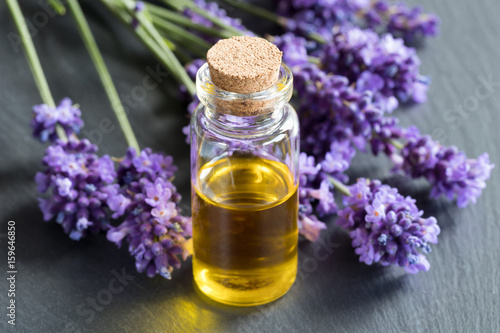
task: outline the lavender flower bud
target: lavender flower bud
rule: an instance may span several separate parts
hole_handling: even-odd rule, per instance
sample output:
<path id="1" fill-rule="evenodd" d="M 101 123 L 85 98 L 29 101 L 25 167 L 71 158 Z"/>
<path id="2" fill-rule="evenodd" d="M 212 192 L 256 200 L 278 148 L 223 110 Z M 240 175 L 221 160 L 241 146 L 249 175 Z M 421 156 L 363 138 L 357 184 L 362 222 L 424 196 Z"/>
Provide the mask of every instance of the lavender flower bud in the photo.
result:
<path id="1" fill-rule="evenodd" d="M 395 190 L 386 185 L 382 185 L 378 182 L 371 182 L 365 179 L 359 179 L 356 183 L 349 187 L 351 195 L 344 198 L 344 202 L 348 203 L 346 207 L 339 211 L 339 218 L 336 223 L 347 228 L 352 239 L 352 244 L 361 261 L 369 265 L 373 263 L 379 263 L 383 265 L 398 265 L 404 267 L 409 273 L 416 273 L 421 270 L 428 270 L 430 265 L 423 254 L 429 253 L 430 247 L 428 243 L 436 243 L 440 230 L 434 218 L 422 219 L 413 199 L 403 197 Z M 379 219 L 374 217 L 374 212 L 379 212 L 380 215 L 390 216 L 390 219 Z M 367 191 L 371 191 L 371 195 L 358 195 Z M 400 214 L 403 210 L 405 214 Z M 398 220 L 394 223 L 394 218 Z"/>
<path id="2" fill-rule="evenodd" d="M 107 229 L 108 225 L 106 215 L 104 211 L 105 207 L 99 198 L 107 198 L 109 184 L 115 181 L 116 174 L 114 169 L 102 168 L 103 164 L 107 164 L 109 157 L 105 156 L 100 158 L 94 154 L 98 148 L 87 140 L 78 141 L 71 136 L 68 142 L 57 141 L 47 148 L 42 162 L 46 168 L 43 174 L 39 173 L 35 177 L 40 193 L 48 192 L 52 194 L 46 199 L 39 199 L 41 209 L 45 220 L 50 220 L 57 214 L 56 222 L 62 225 L 65 232 L 69 234 L 71 239 L 78 240 L 86 236 L 89 232 L 94 233 Z M 66 101 L 64 106 L 72 110 L 70 101 Z M 65 114 L 65 121 L 71 118 L 69 114 Z M 74 189 L 84 189 L 79 191 Z"/>
<path id="3" fill-rule="evenodd" d="M 107 200 L 110 207 L 118 216 L 122 215 L 126 218 L 120 225 L 110 228 L 107 235 L 109 240 L 119 245 L 124 238 L 128 241 L 130 254 L 136 259 L 136 267 L 139 272 L 145 271 L 150 278 L 158 274 L 169 279 L 171 271 L 181 265 L 177 257 L 181 254 L 184 259 L 188 256 L 187 238 L 191 237 L 191 218 L 182 216 L 176 202 L 171 201 L 175 199 L 180 199 L 173 184 L 168 180 L 173 177 L 176 169 L 172 163 L 172 157 L 152 153 L 151 149 L 146 148 L 137 156 L 133 149 L 129 149 L 126 156 L 118 168 L 118 182 L 120 188 L 115 189 Z M 166 226 L 175 226 L 170 229 Z"/>

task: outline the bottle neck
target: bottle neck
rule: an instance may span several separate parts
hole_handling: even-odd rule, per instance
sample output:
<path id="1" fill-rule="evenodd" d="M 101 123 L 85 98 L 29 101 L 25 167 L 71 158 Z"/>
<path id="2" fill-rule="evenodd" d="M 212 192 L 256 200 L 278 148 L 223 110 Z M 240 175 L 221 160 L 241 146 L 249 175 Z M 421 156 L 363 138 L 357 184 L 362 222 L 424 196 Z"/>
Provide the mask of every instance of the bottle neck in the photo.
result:
<path id="1" fill-rule="evenodd" d="M 266 113 L 253 116 L 236 116 L 220 112 L 215 109 L 205 108 L 205 114 L 206 118 L 210 123 L 211 127 L 221 134 L 223 133 L 227 136 L 248 136 L 256 138 L 268 133 L 281 124 L 284 117 L 284 104 L 274 106 L 274 108 Z"/>
<path id="2" fill-rule="evenodd" d="M 273 85 L 265 90 L 254 93 L 245 94 L 232 92 L 224 90 L 214 84 L 211 79 L 208 64 L 204 64 L 198 71 L 196 79 L 197 95 L 201 103 L 204 104 L 211 114 L 211 118 L 220 122 L 228 122 L 237 127 L 270 121 L 276 117 L 277 111 L 282 109 L 285 104 L 290 100 L 293 92 L 293 77 L 291 71 L 286 65 L 282 64 L 277 82 Z"/>

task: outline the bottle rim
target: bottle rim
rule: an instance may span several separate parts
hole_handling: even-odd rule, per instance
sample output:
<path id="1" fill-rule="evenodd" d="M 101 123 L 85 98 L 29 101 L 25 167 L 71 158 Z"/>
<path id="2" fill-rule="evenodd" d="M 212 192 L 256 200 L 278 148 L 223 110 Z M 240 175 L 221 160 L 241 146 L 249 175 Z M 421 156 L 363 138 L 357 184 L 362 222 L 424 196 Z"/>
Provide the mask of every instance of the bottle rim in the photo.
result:
<path id="1" fill-rule="evenodd" d="M 225 90 L 215 85 L 211 79 L 208 65 L 206 62 L 198 71 L 196 77 L 196 84 L 197 96 L 201 102 L 213 111 L 240 116 L 249 116 L 267 113 L 272 111 L 277 105 L 281 105 L 289 101 L 293 92 L 293 76 L 289 67 L 282 62 L 278 79 L 272 86 L 262 91 L 251 93 L 238 93 Z"/>

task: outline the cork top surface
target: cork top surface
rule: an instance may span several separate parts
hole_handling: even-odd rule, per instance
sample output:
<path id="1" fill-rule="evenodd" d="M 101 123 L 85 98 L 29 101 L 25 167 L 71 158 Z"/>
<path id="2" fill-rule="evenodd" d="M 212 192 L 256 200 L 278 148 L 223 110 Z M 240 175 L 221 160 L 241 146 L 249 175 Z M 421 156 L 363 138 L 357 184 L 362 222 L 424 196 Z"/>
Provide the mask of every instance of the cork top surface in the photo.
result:
<path id="1" fill-rule="evenodd" d="M 252 93 L 265 90 L 277 82 L 281 63 L 282 52 L 273 44 L 264 39 L 258 37 L 238 36 L 218 41 L 207 53 L 207 61 L 212 82 L 219 87 L 230 92 L 241 93 Z"/>

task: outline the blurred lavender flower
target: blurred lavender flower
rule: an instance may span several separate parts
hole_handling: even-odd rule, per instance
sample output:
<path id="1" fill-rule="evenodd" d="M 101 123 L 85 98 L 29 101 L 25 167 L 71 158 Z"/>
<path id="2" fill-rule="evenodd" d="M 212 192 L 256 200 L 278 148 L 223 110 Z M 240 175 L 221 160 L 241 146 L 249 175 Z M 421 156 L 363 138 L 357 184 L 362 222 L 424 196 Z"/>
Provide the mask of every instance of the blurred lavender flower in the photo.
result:
<path id="1" fill-rule="evenodd" d="M 115 182 L 116 174 L 113 163 L 109 156 L 105 155 L 101 157 L 96 156 L 97 147 L 85 139 L 79 141 L 70 136 L 68 143 L 57 141 L 46 149 L 45 156 L 42 161 L 46 168 L 43 173 L 37 172 L 35 179 L 40 193 L 50 192 L 50 197 L 46 199 L 40 197 L 39 202 L 45 221 L 51 220 L 55 215 L 57 223 L 61 224 L 65 232 L 74 240 L 79 240 L 90 232 L 95 233 L 108 228 L 109 222 L 105 210 L 111 184 Z"/>
<path id="2" fill-rule="evenodd" d="M 134 10 L 133 10 L 135 15 L 136 15 L 144 11 L 145 10 L 145 6 L 144 2 L 141 1 L 137 1 L 135 4 Z M 135 17 L 133 17 L 132 20 L 131 25 L 133 29 L 136 29 L 138 27 L 139 23 L 138 19 Z"/>
<path id="3" fill-rule="evenodd" d="M 396 165 L 396 170 L 401 170 L 412 178 L 425 177 L 433 186 L 430 196 L 435 197 L 443 194 L 452 199 L 456 196 L 458 207 L 464 207 L 470 202 L 474 203 L 486 186 L 485 181 L 489 178 L 492 167 L 487 154 L 483 154 L 477 159 L 469 159 L 455 148 L 442 147 L 429 137 L 422 136 L 414 126 L 407 129 L 400 127 L 397 118 L 385 117 L 378 103 L 374 103 L 371 91 L 360 92 L 351 87 L 346 77 L 327 74 L 311 63 L 293 67 L 296 91 L 301 100 L 297 111 L 301 120 L 302 151 L 310 153 L 321 165 L 324 172 L 331 169 L 334 161 L 340 162 L 349 160 L 347 156 L 353 156 L 354 152 L 345 151 L 345 155 L 332 156 L 332 146 L 341 142 L 345 149 L 349 146 L 364 150 L 368 143 L 375 155 L 383 151 Z M 394 141 L 403 142 L 404 147 L 400 152 Z M 350 162 L 343 164 L 348 167 Z"/>
<path id="4" fill-rule="evenodd" d="M 357 18 L 363 21 L 364 25 L 368 27 L 376 30 L 388 32 L 397 37 L 403 38 L 407 43 L 411 43 L 426 36 L 434 36 L 438 34 L 439 18 L 434 14 L 430 14 L 424 13 L 422 6 L 409 7 L 403 3 L 391 4 L 384 0 L 377 0 L 372 2 L 369 7 L 365 7 L 356 13 Z"/>
<path id="5" fill-rule="evenodd" d="M 168 279 L 173 269 L 181 267 L 179 257 L 186 259 L 189 254 L 190 241 L 186 239 L 192 235 L 191 217 L 182 216 L 178 204 L 181 198 L 175 187 L 170 181 L 176 170 L 171 157 L 152 153 L 148 147 L 137 156 L 134 149 L 129 148 L 118 169 L 118 185 L 113 186 L 107 202 L 110 207 L 116 214 L 112 217 L 124 216 L 124 220 L 120 225 L 110 228 L 107 234 L 108 240 L 120 246 L 124 238 L 129 244 L 129 250 L 136 262 L 136 267 L 139 272 L 145 271 L 150 278 L 158 274 Z"/>
<path id="6" fill-rule="evenodd" d="M 180 85 L 180 94 L 181 98 L 185 100 L 190 101 L 187 108 L 189 118 L 193 113 L 197 107 L 200 102 L 196 95 L 192 96 L 188 93 L 186 88 L 184 85 Z M 196 76 L 198 71 L 204 64 L 207 61 L 203 59 L 195 59 L 189 63 L 185 65 L 186 72 L 193 81 L 196 81 Z M 182 131 L 186 136 L 186 143 L 189 144 L 190 142 L 190 126 L 189 124 L 183 127 Z"/>
<path id="7" fill-rule="evenodd" d="M 199 69 L 205 64 L 206 60 L 202 59 L 195 59 L 193 60 L 185 66 L 187 74 L 193 81 L 196 80 L 196 76 Z"/>
<path id="8" fill-rule="evenodd" d="M 321 61 L 323 67 L 326 71 L 347 77 L 351 83 L 355 83 L 358 91 L 371 90 L 374 94 L 375 101 L 379 102 L 389 112 L 393 111 L 398 105 L 398 101 L 405 102 L 413 101 L 419 103 L 426 102 L 426 93 L 430 80 L 419 74 L 420 61 L 416 53 L 415 49 L 405 46 L 402 39 L 395 39 L 389 34 L 380 37 L 371 30 L 365 30 L 355 27 L 342 26 L 335 31 L 332 41 L 325 46 Z"/>
<path id="9" fill-rule="evenodd" d="M 67 135 L 76 134 L 80 131 L 84 124 L 81 118 L 81 113 L 80 109 L 72 105 L 72 101 L 68 98 L 64 98 L 57 107 L 53 108 L 45 104 L 37 105 L 33 107 L 34 116 L 31 122 L 31 126 L 33 130 L 33 136 L 44 142 L 48 140 L 52 141 L 56 141 L 58 138 L 56 131 L 56 125 L 59 125 L 63 128 Z"/>
<path id="10" fill-rule="evenodd" d="M 308 62 L 308 56 L 307 52 L 308 48 L 312 48 L 315 43 L 308 41 L 304 37 L 297 36 L 292 33 L 286 33 L 280 36 L 274 36 L 272 41 L 283 53 L 283 62 L 290 66 L 302 65 Z"/>
<path id="11" fill-rule="evenodd" d="M 314 199 L 311 195 L 311 191 L 314 191 L 314 188 L 320 168 L 320 166 L 315 163 L 314 157 L 301 153 L 299 159 L 299 218 L 298 220 L 299 232 L 310 241 L 316 241 L 319 237 L 320 231 L 326 228 L 326 224 L 318 220 L 314 213 L 313 202 L 317 201 L 318 195 Z M 333 194 L 329 195 L 327 194 L 325 199 L 328 203 L 333 196 Z M 336 212 L 336 207 L 333 207 L 332 213 Z"/>
<path id="12" fill-rule="evenodd" d="M 242 23 L 240 19 L 236 18 L 229 17 L 224 9 L 220 8 L 218 4 L 214 1 L 198 0 L 194 0 L 193 3 L 199 8 L 210 14 L 214 17 L 218 19 L 223 23 L 239 30 L 244 31 L 246 35 L 250 36 L 254 36 L 253 32 L 249 31 Z M 205 26 L 210 28 L 214 28 L 218 29 L 218 27 L 212 22 L 203 16 L 188 8 L 183 13 L 183 15 L 190 19 L 194 23 Z M 213 44 L 218 41 L 219 38 L 202 34 L 198 31 L 193 30 L 192 32 L 198 35 Z"/>
<path id="13" fill-rule="evenodd" d="M 386 0 L 328 0 L 322 1 L 300 0 L 277 0 L 278 13 L 287 18 L 285 22 L 288 30 L 305 36 L 311 33 L 317 33 L 326 39 L 330 39 L 332 28 L 336 25 L 341 25 L 347 22 L 351 22 L 361 27 L 373 29 L 379 33 L 390 33 L 397 37 L 403 38 L 406 42 L 411 43 L 425 37 L 437 35 L 438 31 L 439 20 L 436 15 L 423 13 L 422 7 L 418 6 L 410 8 L 403 3 L 391 4 Z"/>
<path id="14" fill-rule="evenodd" d="M 184 66 L 187 74 L 195 83 L 196 80 L 196 76 L 198 71 L 206 61 L 207 60 L 201 59 L 195 59 L 188 63 Z M 184 85 L 180 85 L 179 88 L 180 94 L 180 98 L 184 100 L 189 100 L 193 98 L 189 93 Z M 191 106 L 188 110 L 190 115 L 195 110 Z"/>
<path id="15" fill-rule="evenodd" d="M 408 175 L 412 177 L 426 177 L 433 186 L 431 193 L 431 197 L 438 197 L 443 194 L 451 200 L 457 197 L 457 206 L 464 207 L 470 202 L 475 203 L 477 199 L 481 194 L 486 185 L 485 181 L 490 177 L 491 170 L 495 167 L 490 162 L 488 154 L 484 153 L 476 159 L 468 159 L 464 152 L 458 151 L 457 147 L 444 147 L 427 135 L 421 135 L 419 131 L 416 127 L 412 126 L 406 130 L 404 137 L 406 143 L 404 147 L 397 156 L 393 157 L 397 170 L 401 170 Z"/>
<path id="16" fill-rule="evenodd" d="M 302 150 L 312 155 L 321 163 L 327 158 L 327 153 L 331 151 L 333 143 L 350 141 L 352 146 L 363 150 L 371 138 L 372 134 L 378 130 L 383 116 L 383 111 L 373 101 L 373 94 L 369 91 L 360 92 L 351 87 L 347 78 L 343 76 L 327 74 L 312 63 L 293 67 L 295 87 L 300 100 L 300 104 L 297 109 L 301 122 L 301 140 Z"/>
<path id="17" fill-rule="evenodd" d="M 334 142 L 329 153 L 329 159 L 318 165 L 313 157 L 301 152 L 299 158 L 299 233 L 306 237 L 309 241 L 317 241 L 321 230 L 326 229 L 326 225 L 318 218 L 323 218 L 336 213 L 338 209 L 334 196 L 334 187 L 331 180 L 333 178 L 341 182 L 348 182 L 348 177 L 343 173 L 350 165 L 351 160 L 354 155 L 354 151 L 348 142 Z"/>
<path id="18" fill-rule="evenodd" d="M 294 0 L 277 0 L 278 4 L 278 13 L 287 18 L 284 22 L 287 30 L 303 36 L 307 36 L 312 33 L 316 34 L 325 39 L 331 38 L 331 30 L 334 25 L 350 20 L 357 6 L 357 1 L 340 0 L 328 1 Z"/>
<path id="19" fill-rule="evenodd" d="M 393 265 L 404 267 L 407 272 L 414 274 L 420 271 L 428 271 L 431 266 L 424 255 L 430 252 L 429 243 L 436 244 L 440 229 L 434 217 L 422 218 L 422 212 L 416 207 L 414 199 L 400 195 L 397 190 L 386 185 L 381 185 L 380 181 L 361 178 L 354 184 L 349 187 L 351 195 L 345 196 L 343 200 L 345 208 L 339 211 L 337 224 L 347 229 L 352 239 L 352 245 L 355 249 L 356 254 L 360 256 L 360 261 L 370 265 L 374 263 L 379 263 L 384 266 Z"/>

